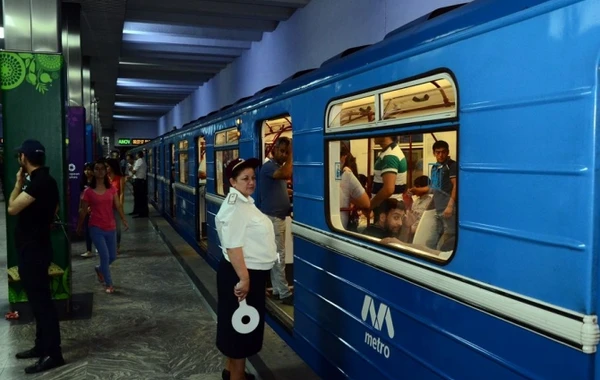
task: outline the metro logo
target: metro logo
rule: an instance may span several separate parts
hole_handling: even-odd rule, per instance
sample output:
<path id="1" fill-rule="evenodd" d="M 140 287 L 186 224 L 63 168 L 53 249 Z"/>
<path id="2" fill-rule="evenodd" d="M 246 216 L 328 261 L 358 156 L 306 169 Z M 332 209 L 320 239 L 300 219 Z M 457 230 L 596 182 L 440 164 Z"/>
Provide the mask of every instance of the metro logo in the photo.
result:
<path id="1" fill-rule="evenodd" d="M 393 338 L 395 334 L 393 323 L 390 310 L 388 306 L 383 303 L 379 305 L 378 311 L 376 311 L 375 304 L 374 300 L 369 296 L 365 294 L 362 310 L 361 316 L 363 321 L 366 322 L 369 316 L 370 316 L 371 323 L 376 330 L 381 331 L 384 324 L 386 325 L 389 338 Z"/>

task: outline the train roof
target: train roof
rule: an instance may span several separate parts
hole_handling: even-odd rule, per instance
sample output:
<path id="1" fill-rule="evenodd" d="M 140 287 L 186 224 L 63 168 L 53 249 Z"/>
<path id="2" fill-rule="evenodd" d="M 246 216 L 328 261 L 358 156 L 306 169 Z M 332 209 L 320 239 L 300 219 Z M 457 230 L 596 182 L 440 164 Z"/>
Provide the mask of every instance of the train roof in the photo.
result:
<path id="1" fill-rule="evenodd" d="M 445 39 L 451 38 L 468 30 L 487 24 L 494 28 L 493 22 L 502 18 L 517 14 L 532 7 L 540 5 L 546 7 L 548 11 L 560 6 L 564 6 L 564 1 L 548 0 L 522 0 L 518 1 L 488 0 L 476 0 L 470 3 L 454 5 L 437 9 L 406 24 L 388 33 L 382 41 L 371 45 L 365 45 L 347 49 L 325 61 L 318 69 L 303 70 L 285 79 L 278 85 L 268 86 L 257 92 L 253 96 L 243 98 L 230 105 L 214 111 L 192 122 L 193 126 L 203 125 L 218 120 L 224 116 L 221 111 L 226 110 L 228 117 L 237 112 L 241 112 L 257 103 L 289 93 L 301 88 L 305 90 L 313 86 L 319 86 L 326 80 L 333 80 L 341 74 L 358 69 L 393 56 L 398 56 L 420 47 Z"/>

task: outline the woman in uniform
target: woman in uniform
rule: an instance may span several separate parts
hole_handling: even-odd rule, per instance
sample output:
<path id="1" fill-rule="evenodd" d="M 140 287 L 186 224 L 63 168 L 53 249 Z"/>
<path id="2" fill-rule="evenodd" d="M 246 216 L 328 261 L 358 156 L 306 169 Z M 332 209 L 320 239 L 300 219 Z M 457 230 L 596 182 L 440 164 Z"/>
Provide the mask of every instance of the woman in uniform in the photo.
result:
<path id="1" fill-rule="evenodd" d="M 223 252 L 223 256 L 217 272 L 218 306 L 217 347 L 227 358 L 222 375 L 224 380 L 235 380 L 254 379 L 253 375 L 245 373 L 245 362 L 246 358 L 259 352 L 262 347 L 264 331 L 265 299 L 266 280 L 277 258 L 274 230 L 271 222 L 255 205 L 252 197 L 256 184 L 255 169 L 261 162 L 254 158 L 246 160 L 237 158 L 228 164 L 225 173 L 231 186 L 228 194 L 216 216 L 215 221 Z M 244 303 L 257 311 L 258 322 L 255 328 L 234 326 L 234 318 L 239 316 L 236 310 L 245 310 Z M 247 322 L 250 327 L 253 321 Z"/>

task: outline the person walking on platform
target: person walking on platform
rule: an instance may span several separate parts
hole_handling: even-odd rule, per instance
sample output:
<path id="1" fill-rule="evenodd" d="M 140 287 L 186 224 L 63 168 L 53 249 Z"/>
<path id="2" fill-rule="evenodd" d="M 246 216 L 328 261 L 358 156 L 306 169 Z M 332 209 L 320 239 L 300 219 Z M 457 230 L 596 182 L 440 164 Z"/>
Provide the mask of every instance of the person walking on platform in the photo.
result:
<path id="1" fill-rule="evenodd" d="M 137 158 L 133 167 L 132 172 L 134 180 L 134 210 L 132 214 L 137 214 L 134 218 L 148 217 L 149 213 L 148 204 L 146 175 L 147 167 L 144 158 L 144 152 L 137 152 Z"/>
<path id="2" fill-rule="evenodd" d="M 107 172 L 112 187 L 116 189 L 120 205 L 124 212 L 125 188 L 125 178 L 126 177 L 122 176 L 118 160 L 110 158 L 112 159 L 108 159 L 106 164 Z M 118 209 L 114 208 L 113 211 L 116 223 L 117 241 L 117 254 L 121 253 L 120 252 L 120 246 L 121 240 L 122 228 L 119 217 Z"/>
<path id="3" fill-rule="evenodd" d="M 18 216 L 16 230 L 16 246 L 18 253 L 19 274 L 36 322 L 36 334 L 35 345 L 32 349 L 16 354 L 17 359 L 39 358 L 35 364 L 24 369 L 26 373 L 36 373 L 48 370 L 65 364 L 62 354 L 59 320 L 56 308 L 52 301 L 48 271 L 53 255 L 51 240 L 51 226 L 57 213 L 59 204 L 59 190 L 56 180 L 49 174 L 49 168 L 45 167 L 45 148 L 38 140 L 27 140 L 16 150 L 20 168 L 16 176 L 16 184 L 9 198 L 8 215 Z M 29 174 L 30 182 L 25 184 L 25 173 Z"/>
<path id="4" fill-rule="evenodd" d="M 80 199 L 85 190 L 90 186 L 91 182 L 94 177 L 94 164 L 90 162 L 86 162 L 84 165 L 84 175 L 81 180 L 80 187 Z M 91 258 L 95 256 L 92 250 L 92 240 L 90 235 L 88 226 L 90 210 L 89 208 L 85 210 L 86 216 L 84 222 L 84 231 L 86 243 L 86 252 L 80 255 L 83 258 Z M 80 201 L 80 213 L 81 211 L 81 199 Z"/>
<path id="5" fill-rule="evenodd" d="M 124 215 L 123 210 L 118 198 L 117 191 L 110 183 L 106 170 L 105 162 L 99 159 L 94 166 L 94 177 L 89 187 L 84 192 L 82 198 L 82 206 L 79 218 L 77 230 L 78 234 L 81 234 L 83 222 L 85 218 L 85 214 L 88 206 L 92 209 L 89 220 L 89 229 L 92 240 L 98 251 L 100 258 L 100 266 L 96 266 L 95 268 L 99 281 L 104 284 L 106 293 L 114 293 L 114 289 L 110 269 L 110 265 L 116 258 L 116 251 L 117 247 L 116 238 L 116 223 L 113 209 L 117 209 L 122 222 L 127 231 L 128 225 Z"/>
<path id="6" fill-rule="evenodd" d="M 222 375 L 223 380 L 255 379 L 253 375 L 245 373 L 245 359 L 256 354 L 261 350 L 263 344 L 265 305 L 266 301 L 265 288 L 268 275 L 277 258 L 277 250 L 273 225 L 267 216 L 262 213 L 255 205 L 252 196 L 256 186 L 255 169 L 261 162 L 254 158 L 245 160 L 237 158 L 228 164 L 225 173 L 231 185 L 230 189 L 215 218 L 215 222 L 223 253 L 217 273 L 218 310 L 217 347 L 227 358 Z M 253 315 L 247 324 L 242 323 L 240 313 L 245 315 L 248 308 Z"/>

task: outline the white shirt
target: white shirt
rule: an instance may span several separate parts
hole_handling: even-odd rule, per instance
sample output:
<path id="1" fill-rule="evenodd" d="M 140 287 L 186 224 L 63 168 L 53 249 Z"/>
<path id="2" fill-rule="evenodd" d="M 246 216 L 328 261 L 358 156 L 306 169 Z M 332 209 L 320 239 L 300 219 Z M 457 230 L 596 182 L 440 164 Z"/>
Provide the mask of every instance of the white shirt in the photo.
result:
<path id="1" fill-rule="evenodd" d="M 241 247 L 247 268 L 255 270 L 270 270 L 277 259 L 277 252 L 273 224 L 255 205 L 252 197 L 247 198 L 234 188 L 230 188 L 229 193 L 222 204 L 215 218 L 215 222 L 223 254 L 226 260 L 230 261 L 226 249 Z"/>
<path id="2" fill-rule="evenodd" d="M 138 158 L 135 162 L 133 169 L 137 172 L 134 175 L 134 179 L 146 179 L 146 171 L 147 169 L 146 164 L 143 158 Z"/>
<path id="3" fill-rule="evenodd" d="M 341 179 L 340 186 L 341 190 L 340 193 L 340 208 L 349 208 L 352 199 L 358 199 L 365 191 L 360 182 L 353 173 L 350 168 L 344 167 Z M 343 228 L 347 228 L 348 221 L 349 217 L 349 211 L 340 211 L 340 216 Z"/>

